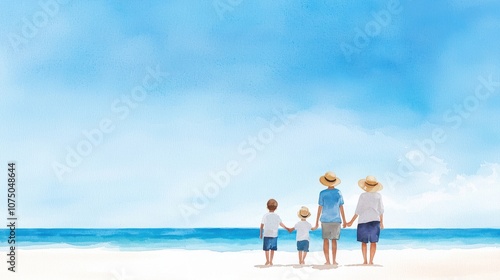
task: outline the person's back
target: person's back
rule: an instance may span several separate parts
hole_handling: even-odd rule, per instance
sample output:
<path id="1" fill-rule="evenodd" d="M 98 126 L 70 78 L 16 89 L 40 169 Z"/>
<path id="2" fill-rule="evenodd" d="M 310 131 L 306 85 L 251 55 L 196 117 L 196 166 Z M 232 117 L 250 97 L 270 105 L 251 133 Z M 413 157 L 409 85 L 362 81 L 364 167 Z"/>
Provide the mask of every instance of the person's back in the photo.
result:
<path id="1" fill-rule="evenodd" d="M 284 225 L 279 217 L 280 216 L 273 212 L 278 208 L 278 202 L 274 199 L 269 199 L 267 203 L 267 207 L 269 212 L 264 215 L 261 222 L 260 229 L 260 239 L 263 239 L 263 250 L 265 251 L 266 261 L 265 265 L 273 265 L 273 259 L 274 253 L 277 249 L 278 228 L 280 226 L 288 230 L 290 229 Z"/>
<path id="2" fill-rule="evenodd" d="M 263 236 L 266 237 L 277 237 L 278 235 L 279 224 L 281 223 L 281 219 L 280 219 L 279 215 L 273 212 L 269 212 L 264 215 L 262 220 L 262 224 L 264 224 L 263 231 Z"/>
<path id="3" fill-rule="evenodd" d="M 357 229 L 357 241 L 361 242 L 361 249 L 364 261 L 363 264 L 373 264 L 373 260 L 375 255 L 376 249 L 380 234 L 380 230 L 384 228 L 383 221 L 384 205 L 383 207 L 382 196 L 377 192 L 383 189 L 383 185 L 377 181 L 377 179 L 373 176 L 370 175 L 363 179 L 358 180 L 358 186 L 365 191 L 365 192 L 360 195 L 354 216 L 348 224 L 349 228 L 359 216 L 359 219 Z M 367 244 L 370 243 L 370 261 L 367 260 Z"/>
<path id="4" fill-rule="evenodd" d="M 305 259 L 309 250 L 309 239 L 310 241 L 309 231 L 312 230 L 312 226 L 306 219 L 311 216 L 308 208 L 303 205 L 297 214 L 300 219 L 300 221 L 296 223 L 294 227 L 290 229 L 289 228 L 289 232 L 296 230 L 297 232 L 296 236 L 298 256 L 299 256 L 299 264 L 305 264 Z"/>
<path id="5" fill-rule="evenodd" d="M 311 230 L 312 226 L 310 223 L 304 220 L 304 221 L 298 221 L 294 227 L 295 230 L 297 230 L 296 239 L 296 241 L 310 240 L 309 231 Z"/>
<path id="6" fill-rule="evenodd" d="M 342 222 L 340 215 L 340 211 L 339 210 L 341 205 L 343 205 L 343 201 L 341 193 L 338 189 L 334 188 L 328 188 L 321 191 L 319 197 L 319 205 L 323 206 L 320 221 L 323 223 L 331 223 L 333 222 L 338 223 Z"/>
<path id="7" fill-rule="evenodd" d="M 359 218 L 358 223 L 365 223 L 373 221 L 380 221 L 380 216 L 383 212 L 383 208 L 382 197 L 380 193 L 376 192 L 365 192 L 360 195 L 355 213 L 358 214 Z"/>
<path id="8" fill-rule="evenodd" d="M 332 257 L 332 264 L 337 265 L 336 259 L 337 245 L 337 241 L 340 237 L 341 223 L 344 228 L 346 223 L 343 206 L 344 202 L 341 192 L 335 187 L 341 183 L 341 181 L 333 172 L 327 172 L 325 175 L 320 177 L 320 183 L 327 187 L 327 189 L 322 190 L 319 195 L 318 206 L 318 212 L 314 229 L 319 228 L 319 221 L 321 221 L 323 244 L 323 249 L 326 261 L 325 264 L 330 264 L 329 249 L 329 242 L 331 239 Z"/>

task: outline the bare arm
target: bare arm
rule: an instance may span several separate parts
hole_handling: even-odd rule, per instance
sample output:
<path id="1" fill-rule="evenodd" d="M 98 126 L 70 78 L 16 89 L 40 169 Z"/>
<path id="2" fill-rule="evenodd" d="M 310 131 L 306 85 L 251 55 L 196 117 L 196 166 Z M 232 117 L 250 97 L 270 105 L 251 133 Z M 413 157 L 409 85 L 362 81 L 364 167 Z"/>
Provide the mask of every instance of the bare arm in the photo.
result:
<path id="1" fill-rule="evenodd" d="M 347 226 L 350 227 L 352 226 L 353 222 L 357 219 L 358 215 L 356 214 L 354 214 L 354 215 L 351 220 L 351 221 L 347 223 Z"/>
<path id="2" fill-rule="evenodd" d="M 260 239 L 264 238 L 263 237 L 263 232 L 264 224 L 261 223 L 260 228 Z"/>
<path id="3" fill-rule="evenodd" d="M 282 227 L 288 231 L 289 231 L 289 228 L 287 227 L 281 222 L 280 225 Z"/>
<path id="4" fill-rule="evenodd" d="M 343 205 L 342 205 L 339 207 L 343 223 L 342 222 L 342 227 L 345 228 L 347 224 L 346 222 L 344 210 Z"/>
<path id="5" fill-rule="evenodd" d="M 323 206 L 322 208 L 322 206 L 318 206 L 318 208 L 316 220 L 315 227 L 312 228 L 312 230 L 314 230 L 318 228 L 319 226 L 319 221 L 322 211 Z"/>
<path id="6" fill-rule="evenodd" d="M 383 229 L 384 229 L 383 218 L 383 214 L 381 214 L 380 217 L 380 228 Z"/>

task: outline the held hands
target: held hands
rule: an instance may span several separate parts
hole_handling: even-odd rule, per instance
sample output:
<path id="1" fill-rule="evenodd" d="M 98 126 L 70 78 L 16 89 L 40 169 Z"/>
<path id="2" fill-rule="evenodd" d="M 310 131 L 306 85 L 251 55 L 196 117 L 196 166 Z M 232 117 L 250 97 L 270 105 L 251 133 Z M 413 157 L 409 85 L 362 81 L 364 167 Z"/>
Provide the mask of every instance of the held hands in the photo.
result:
<path id="1" fill-rule="evenodd" d="M 344 221 L 342 225 L 342 228 L 347 228 L 345 227 L 349 224 Z"/>
<path id="2" fill-rule="evenodd" d="M 311 230 L 315 230 L 319 228 L 319 222 L 316 222 L 315 226 L 311 228 Z"/>
<path id="3" fill-rule="evenodd" d="M 348 222 L 347 223 L 347 227 L 351 227 L 355 220 L 356 220 L 357 216 L 356 215 Z"/>

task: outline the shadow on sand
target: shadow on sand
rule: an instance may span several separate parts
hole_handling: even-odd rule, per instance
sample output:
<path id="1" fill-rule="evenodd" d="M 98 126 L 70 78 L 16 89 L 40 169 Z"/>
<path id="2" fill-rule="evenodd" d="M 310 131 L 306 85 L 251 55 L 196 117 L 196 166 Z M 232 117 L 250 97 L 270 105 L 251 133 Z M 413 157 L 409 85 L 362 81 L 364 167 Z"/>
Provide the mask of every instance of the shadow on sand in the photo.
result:
<path id="1" fill-rule="evenodd" d="M 284 265 L 276 264 L 276 265 L 269 266 L 271 265 L 256 265 L 253 267 L 259 268 L 263 268 L 282 267 L 286 267 L 301 268 L 310 267 L 314 269 L 323 270 L 336 269 L 340 266 L 336 265 L 304 265 L 294 264 Z"/>
<path id="2" fill-rule="evenodd" d="M 263 268 L 282 267 L 286 267 L 301 268 L 310 267 L 314 269 L 321 270 L 328 270 L 335 269 L 339 268 L 339 265 L 307 265 L 291 264 L 287 265 L 277 264 L 272 266 L 268 265 L 256 265 L 253 267 L 259 268 Z M 371 265 L 365 264 L 348 264 L 342 266 L 349 267 L 383 267 L 383 265 L 375 264 Z"/>
<path id="3" fill-rule="evenodd" d="M 327 270 L 336 269 L 340 266 L 338 265 L 328 265 L 322 264 L 324 265 L 313 265 L 312 267 L 313 269 L 322 270 Z"/>
<path id="4" fill-rule="evenodd" d="M 349 264 L 344 266 L 349 267 L 355 267 L 359 266 L 364 267 L 383 267 L 383 265 L 375 264 L 369 265 L 371 264 Z"/>

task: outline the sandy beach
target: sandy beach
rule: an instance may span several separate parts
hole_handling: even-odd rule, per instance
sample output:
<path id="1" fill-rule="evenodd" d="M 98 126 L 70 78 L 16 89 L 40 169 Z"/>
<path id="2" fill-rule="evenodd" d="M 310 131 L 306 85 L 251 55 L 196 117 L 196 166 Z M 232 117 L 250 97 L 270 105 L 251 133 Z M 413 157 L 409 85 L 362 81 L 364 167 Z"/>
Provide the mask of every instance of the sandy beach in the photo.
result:
<path id="1" fill-rule="evenodd" d="M 339 250 L 338 255 L 339 266 L 324 266 L 322 252 L 310 252 L 304 266 L 297 265 L 297 253 L 277 251 L 273 267 L 263 267 L 264 257 L 263 251 L 223 252 L 184 250 L 134 251 L 122 251 L 107 249 L 76 249 L 75 248 L 18 250 L 17 273 L 10 273 L 5 264 L 0 273 L 0 279 L 21 279 L 26 280 L 53 279 L 69 280 L 84 279 L 128 280 L 135 279 L 145 280 L 154 279 L 299 279 L 332 279 L 332 275 L 338 279 L 497 279 L 500 272 L 500 248 L 489 248 L 476 249 L 429 250 L 423 249 L 378 250 L 374 266 L 361 266 L 361 251 L 353 250 Z"/>

